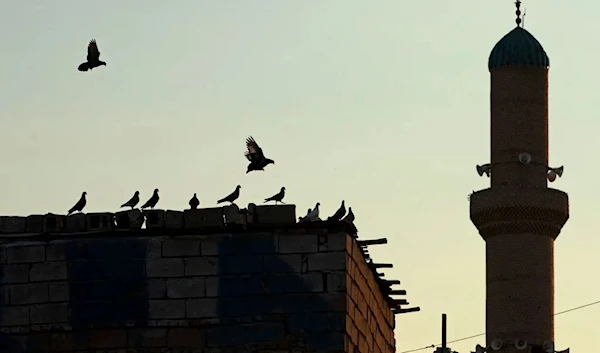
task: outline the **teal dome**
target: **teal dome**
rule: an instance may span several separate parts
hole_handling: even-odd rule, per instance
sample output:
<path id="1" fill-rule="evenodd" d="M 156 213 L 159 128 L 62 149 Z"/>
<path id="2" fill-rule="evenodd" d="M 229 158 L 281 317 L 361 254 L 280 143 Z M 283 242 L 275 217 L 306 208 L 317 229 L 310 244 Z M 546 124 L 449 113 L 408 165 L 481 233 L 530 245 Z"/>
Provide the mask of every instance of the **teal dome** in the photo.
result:
<path id="1" fill-rule="evenodd" d="M 496 68 L 510 66 L 525 66 L 545 68 L 549 68 L 549 59 L 541 44 L 526 30 L 521 27 L 516 27 L 499 41 L 492 50 L 489 58 L 488 67 L 490 71 Z"/>

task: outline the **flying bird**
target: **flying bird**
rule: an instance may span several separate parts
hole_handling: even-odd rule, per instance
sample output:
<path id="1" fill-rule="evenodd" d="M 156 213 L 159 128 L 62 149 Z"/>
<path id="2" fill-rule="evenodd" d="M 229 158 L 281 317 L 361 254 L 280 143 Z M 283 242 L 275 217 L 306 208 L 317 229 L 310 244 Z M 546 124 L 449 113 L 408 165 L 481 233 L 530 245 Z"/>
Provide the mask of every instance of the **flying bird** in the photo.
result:
<path id="1" fill-rule="evenodd" d="M 150 207 L 152 209 L 155 207 L 159 200 L 159 194 L 158 196 L 159 189 L 155 189 L 153 195 L 142 205 L 142 209 Z"/>
<path id="2" fill-rule="evenodd" d="M 135 192 L 132 198 L 128 201 L 120 206 L 121 208 L 124 207 L 131 207 L 132 210 L 139 202 L 139 191 L 135 191 Z"/>
<path id="3" fill-rule="evenodd" d="M 88 194 L 84 191 L 81 196 L 81 197 L 75 205 L 68 211 L 67 215 L 69 215 L 75 212 L 82 212 L 83 209 L 86 205 L 86 194 Z"/>
<path id="4" fill-rule="evenodd" d="M 276 204 L 280 202 L 283 203 L 282 200 L 284 198 L 286 189 L 287 188 L 283 187 L 279 190 L 281 191 L 275 195 L 265 199 L 265 202 L 271 201 L 275 201 L 276 203 Z"/>
<path id="5" fill-rule="evenodd" d="M 239 185 L 237 185 L 235 191 L 230 194 L 224 198 L 221 199 L 217 201 L 217 204 L 224 202 L 229 202 L 232 204 L 239 197 L 240 193 L 241 186 Z"/>
<path id="6" fill-rule="evenodd" d="M 343 200 L 340 207 L 332 216 L 327 219 L 329 220 L 341 220 L 344 215 L 346 214 L 345 201 Z"/>
<path id="7" fill-rule="evenodd" d="M 95 39 L 93 39 L 88 43 L 87 54 L 87 61 L 79 65 L 78 70 L 83 72 L 90 70 L 99 66 L 106 66 L 105 62 L 99 60 L 100 54 L 97 44 Z"/>
<path id="8" fill-rule="evenodd" d="M 314 209 L 310 212 L 308 213 L 304 219 L 304 221 L 308 221 L 310 222 L 319 220 L 319 208 L 320 204 L 321 203 L 317 202 Z"/>
<path id="9" fill-rule="evenodd" d="M 245 156 L 250 163 L 247 168 L 247 173 L 253 171 L 264 170 L 265 167 L 270 164 L 276 164 L 273 160 L 265 157 L 262 150 L 255 141 L 251 135 L 246 141 L 247 151 L 245 152 Z"/>
<path id="10" fill-rule="evenodd" d="M 352 224 L 354 223 L 355 217 L 352 211 L 352 209 L 350 206 L 348 209 L 348 213 L 343 219 L 342 217 L 342 221 Z"/>
<path id="11" fill-rule="evenodd" d="M 193 196 L 189 201 L 190 209 L 197 209 L 200 203 L 196 195 L 196 193 L 195 192 Z"/>

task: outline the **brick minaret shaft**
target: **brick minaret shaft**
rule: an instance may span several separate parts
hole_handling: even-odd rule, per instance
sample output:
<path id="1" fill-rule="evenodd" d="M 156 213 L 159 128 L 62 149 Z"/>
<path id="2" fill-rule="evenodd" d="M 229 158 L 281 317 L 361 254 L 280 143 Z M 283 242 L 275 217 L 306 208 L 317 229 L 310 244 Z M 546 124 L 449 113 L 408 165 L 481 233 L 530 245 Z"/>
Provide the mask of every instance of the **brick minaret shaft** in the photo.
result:
<path id="1" fill-rule="evenodd" d="M 525 340 L 527 347 L 517 352 L 539 352 L 544 341 L 554 342 L 554 242 L 568 218 L 568 198 L 565 193 L 547 187 L 548 157 L 548 65 L 520 65 L 514 58 L 509 65 L 493 61 L 508 57 L 505 52 L 499 59 L 493 58 L 494 50 L 490 58 L 491 94 L 491 187 L 472 194 L 470 208 L 472 220 L 486 243 L 486 343 L 489 348 L 493 339 L 499 339 L 503 344 L 501 351 L 510 352 L 517 351 L 514 340 Z M 522 153 L 528 153 L 532 156 L 529 164 L 521 164 L 518 155 Z M 514 31 L 528 32 L 518 27 Z"/>

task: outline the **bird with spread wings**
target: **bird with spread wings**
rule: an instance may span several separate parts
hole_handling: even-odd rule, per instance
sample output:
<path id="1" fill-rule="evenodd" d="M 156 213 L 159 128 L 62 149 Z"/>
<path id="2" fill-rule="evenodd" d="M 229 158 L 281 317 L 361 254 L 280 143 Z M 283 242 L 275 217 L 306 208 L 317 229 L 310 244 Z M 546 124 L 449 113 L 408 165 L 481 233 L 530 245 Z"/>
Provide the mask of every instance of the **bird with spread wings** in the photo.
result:
<path id="1" fill-rule="evenodd" d="M 273 160 L 265 157 L 263 152 L 251 135 L 246 141 L 247 151 L 245 152 L 245 156 L 250 163 L 247 168 L 247 173 L 253 171 L 264 170 L 265 167 L 270 164 L 276 164 Z"/>
<path id="2" fill-rule="evenodd" d="M 93 39 L 88 43 L 87 54 L 87 61 L 79 65 L 78 70 L 83 72 L 90 70 L 99 66 L 106 66 L 106 63 L 99 60 L 100 54 L 97 44 L 95 39 Z"/>

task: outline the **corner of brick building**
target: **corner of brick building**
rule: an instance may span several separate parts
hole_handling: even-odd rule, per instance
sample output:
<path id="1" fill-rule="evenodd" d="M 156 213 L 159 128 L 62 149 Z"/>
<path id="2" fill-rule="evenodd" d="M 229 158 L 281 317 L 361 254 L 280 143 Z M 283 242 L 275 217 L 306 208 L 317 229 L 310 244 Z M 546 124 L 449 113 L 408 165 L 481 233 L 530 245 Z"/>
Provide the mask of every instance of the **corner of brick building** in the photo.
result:
<path id="1" fill-rule="evenodd" d="M 389 298 L 382 291 L 374 270 L 367 265 L 360 244 L 339 224 L 316 222 L 307 227 L 299 224 L 253 227 L 224 227 L 213 231 L 149 229 L 70 234 L 22 234 L 0 235 L 0 263 L 2 267 L 2 281 L 0 285 L 0 351 L 5 352 L 33 353 L 42 352 L 204 352 L 217 353 L 242 352 L 395 352 L 394 317 Z"/>
<path id="2" fill-rule="evenodd" d="M 395 340 L 394 335 L 395 317 L 388 302 L 387 296 L 382 293 L 374 273 L 367 265 L 359 245 L 353 237 L 347 236 L 347 244 L 346 248 L 348 255 L 346 262 L 346 296 L 347 300 L 346 327 L 346 352 L 371 352 L 380 353 L 395 352 Z"/>

